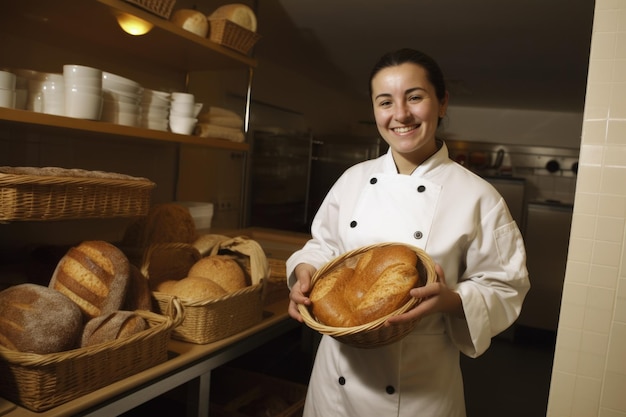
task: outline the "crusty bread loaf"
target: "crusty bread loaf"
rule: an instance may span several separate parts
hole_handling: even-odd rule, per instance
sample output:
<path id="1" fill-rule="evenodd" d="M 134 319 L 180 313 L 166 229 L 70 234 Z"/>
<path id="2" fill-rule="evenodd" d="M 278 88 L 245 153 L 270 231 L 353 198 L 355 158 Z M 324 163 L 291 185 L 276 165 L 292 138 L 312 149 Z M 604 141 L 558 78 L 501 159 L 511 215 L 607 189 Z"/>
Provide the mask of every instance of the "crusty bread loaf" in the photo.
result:
<path id="1" fill-rule="evenodd" d="M 257 29 L 257 20 L 254 11 L 247 5 L 239 3 L 233 3 L 231 4 L 227 4 L 219 7 L 212 13 L 208 16 L 209 20 L 214 19 L 227 19 L 255 33 Z"/>
<path id="2" fill-rule="evenodd" d="M 196 238 L 196 232 L 194 220 L 188 208 L 176 203 L 162 203 L 151 206 L 147 215 L 138 219 L 127 227 L 121 244 L 126 247 L 139 248 L 146 248 L 153 244 L 160 243 L 192 243 Z"/>
<path id="3" fill-rule="evenodd" d="M 130 264 L 129 281 L 124 304 L 122 308 L 127 311 L 144 310 L 151 311 L 153 310 L 152 299 L 152 293 L 150 289 L 148 280 L 135 265 Z"/>
<path id="4" fill-rule="evenodd" d="M 28 283 L 15 285 L 0 292 L 0 345 L 13 350 L 41 354 L 45 354 L 64 351 L 77 347 L 83 327 L 83 318 L 82 313 L 78 306 L 66 296 L 55 290 L 45 286 Z"/>
<path id="5" fill-rule="evenodd" d="M 174 282 L 167 282 L 160 286 L 160 290 L 165 293 L 176 296 L 186 301 L 211 300 L 223 297 L 228 292 L 216 283 L 209 279 L 200 277 L 192 277 L 190 276 Z"/>
<path id="6" fill-rule="evenodd" d="M 316 283 L 309 297 L 312 303 L 312 311 L 315 317 L 321 322 L 328 325 L 332 325 L 331 323 L 339 327 L 351 326 L 353 321 L 353 315 L 350 308 L 345 307 L 345 302 L 344 295 L 346 291 L 346 287 L 352 277 L 354 269 L 346 267 L 341 267 L 331 271 Z"/>
<path id="7" fill-rule="evenodd" d="M 86 320 L 120 309 L 124 301 L 129 280 L 129 271 L 130 263 L 122 251 L 115 246 L 105 241 L 85 241 L 75 247 L 71 248 L 58 264 L 52 276 L 49 287 L 54 289 L 64 294 L 77 304 L 83 312 Z"/>
<path id="8" fill-rule="evenodd" d="M 87 322 L 84 328 L 81 339 L 81 347 L 85 347 L 125 338 L 145 330 L 149 327 L 147 321 L 140 315 L 132 311 L 127 311 L 119 310 L 92 319 Z"/>
<path id="9" fill-rule="evenodd" d="M 244 272 L 238 263 L 230 257 L 225 255 L 214 255 L 204 257 L 195 263 L 190 269 L 187 275 L 193 277 L 198 277 L 207 278 L 218 284 L 229 293 L 237 291 L 244 288 L 248 285 Z"/>
<path id="10" fill-rule="evenodd" d="M 195 263 L 201 259 L 201 256 L 197 249 L 188 244 L 158 244 L 149 248 L 146 256 L 146 260 L 142 270 L 145 268 L 145 273 L 148 278 L 149 284 L 153 291 L 159 286 L 161 282 L 172 280 L 179 280 L 187 276 L 190 269 Z"/>
<path id="11" fill-rule="evenodd" d="M 409 290 L 421 284 L 417 266 L 417 254 L 408 247 L 401 245 L 389 245 L 370 249 L 361 255 L 353 270 L 344 266 L 339 266 L 317 280 L 309 296 L 312 302 L 312 313 L 323 324 L 335 327 L 350 327 L 365 324 L 389 314 L 401 307 L 410 299 Z"/>

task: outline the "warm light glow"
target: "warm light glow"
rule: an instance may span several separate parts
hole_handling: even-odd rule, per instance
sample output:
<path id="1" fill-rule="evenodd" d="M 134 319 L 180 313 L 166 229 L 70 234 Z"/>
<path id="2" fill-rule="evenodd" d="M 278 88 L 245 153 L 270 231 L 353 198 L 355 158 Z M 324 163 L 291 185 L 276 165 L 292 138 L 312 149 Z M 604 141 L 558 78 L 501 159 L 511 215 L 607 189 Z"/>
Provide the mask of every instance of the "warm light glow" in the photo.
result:
<path id="1" fill-rule="evenodd" d="M 153 26 L 152 24 L 133 15 L 125 13 L 119 12 L 116 16 L 118 23 L 123 30 L 128 33 L 136 36 L 145 34 L 151 30 Z"/>

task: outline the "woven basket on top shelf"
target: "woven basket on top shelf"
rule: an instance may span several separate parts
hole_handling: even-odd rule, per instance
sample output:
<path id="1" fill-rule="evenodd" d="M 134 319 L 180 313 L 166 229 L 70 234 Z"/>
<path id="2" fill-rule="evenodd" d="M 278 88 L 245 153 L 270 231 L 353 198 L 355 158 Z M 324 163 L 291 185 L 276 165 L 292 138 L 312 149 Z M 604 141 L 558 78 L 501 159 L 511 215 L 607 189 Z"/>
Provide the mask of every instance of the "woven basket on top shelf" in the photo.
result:
<path id="1" fill-rule="evenodd" d="M 388 326 L 384 325 L 388 318 L 405 313 L 417 305 L 421 301 L 411 297 L 407 303 L 392 313 L 371 322 L 362 325 L 351 327 L 335 327 L 324 325 L 317 320 L 306 306 L 302 305 L 298 306 L 300 312 L 306 325 L 322 334 L 331 336 L 343 343 L 360 348 L 373 348 L 386 345 L 400 340 L 413 330 L 418 321 L 411 321 Z M 334 259 L 316 271 L 312 278 L 311 287 L 333 269 L 344 266 L 354 266 L 362 254 L 373 248 L 393 245 L 399 243 L 387 242 L 362 247 L 348 252 Z M 425 277 L 425 283 L 435 282 L 437 278 L 432 259 L 421 249 L 410 245 L 403 244 L 416 252 L 418 261 L 417 268 L 421 277 Z"/>
<path id="2" fill-rule="evenodd" d="M 126 338 L 82 348 L 62 352 L 46 354 L 24 353 L 0 347 L 0 396 L 33 411 L 40 412 L 60 405 L 166 361 L 168 359 L 167 346 L 171 329 L 179 324 L 183 313 L 179 300 L 172 300 L 168 316 L 141 310 L 135 311 L 148 322 L 149 328 Z"/>
<path id="3" fill-rule="evenodd" d="M 0 222 L 17 221 L 36 221 L 89 218 L 130 217 L 145 215 L 149 209 L 151 193 L 156 184 L 147 179 L 120 174 L 64 168 L 0 167 Z"/>
<path id="4" fill-rule="evenodd" d="M 245 288 L 216 299 L 189 300 L 181 299 L 185 314 L 182 323 L 172 331 L 172 338 L 198 344 L 206 344 L 220 340 L 240 332 L 260 322 L 263 316 L 263 280 L 254 278 L 255 274 L 250 274 L 249 260 L 242 256 L 234 258 L 250 276 L 251 284 Z M 151 246 L 145 254 L 141 269 L 144 274 L 149 280 L 159 282 L 164 280 L 159 276 L 164 272 L 156 268 L 151 268 L 151 264 L 157 257 L 170 257 L 167 252 L 176 251 L 178 259 L 192 259 L 196 256 L 188 256 L 184 253 L 195 254 L 199 252 L 191 244 L 177 243 L 166 243 Z M 162 292 L 154 291 L 153 295 L 158 304 L 158 308 L 163 312 L 168 306 L 174 296 Z M 187 265 L 178 265 L 174 269 L 182 270 L 191 268 L 192 262 Z M 179 279 L 185 276 L 179 274 Z"/>
<path id="5" fill-rule="evenodd" d="M 209 19 L 210 26 L 209 35 L 210 40 L 221 45 L 245 54 L 248 53 L 261 37 L 258 33 L 251 31 L 227 19 Z"/>
<path id="6" fill-rule="evenodd" d="M 173 8 L 177 0 L 124 0 L 127 2 L 137 6 L 158 16 L 168 19 L 170 18 Z"/>

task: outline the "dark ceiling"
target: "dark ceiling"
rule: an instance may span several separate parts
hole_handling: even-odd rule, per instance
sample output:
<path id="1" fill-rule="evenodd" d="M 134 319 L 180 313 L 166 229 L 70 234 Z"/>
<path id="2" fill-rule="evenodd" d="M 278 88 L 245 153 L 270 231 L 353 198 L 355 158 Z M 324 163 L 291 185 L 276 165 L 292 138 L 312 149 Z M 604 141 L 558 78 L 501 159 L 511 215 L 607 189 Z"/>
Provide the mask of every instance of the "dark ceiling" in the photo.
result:
<path id="1" fill-rule="evenodd" d="M 356 98 L 366 98 L 369 70 L 380 55 L 390 50 L 406 46 L 424 50 L 439 62 L 447 77 L 452 105 L 583 112 L 594 5 L 594 0 L 384 0 L 375 1 L 353 0 L 258 0 L 259 31 L 264 36 L 254 52 L 260 60 L 269 59 L 326 86 L 330 86 Z"/>

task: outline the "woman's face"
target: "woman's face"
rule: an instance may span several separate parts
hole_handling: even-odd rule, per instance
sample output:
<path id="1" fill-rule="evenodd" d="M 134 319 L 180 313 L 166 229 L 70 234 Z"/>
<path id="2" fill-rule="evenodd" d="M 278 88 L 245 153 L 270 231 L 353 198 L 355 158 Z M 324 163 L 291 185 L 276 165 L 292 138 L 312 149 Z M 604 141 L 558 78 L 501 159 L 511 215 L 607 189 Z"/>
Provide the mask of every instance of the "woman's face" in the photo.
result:
<path id="1" fill-rule="evenodd" d="M 385 68 L 376 74 L 372 80 L 372 96 L 375 119 L 379 132 L 390 147 L 400 170 L 400 164 L 399 158 L 411 162 L 414 168 L 433 154 L 436 150 L 435 133 L 437 129 L 439 118 L 444 116 L 447 108 L 447 94 L 442 103 L 437 98 L 434 87 L 428 80 L 426 72 L 421 66 L 411 63 L 405 63 L 400 65 Z"/>

